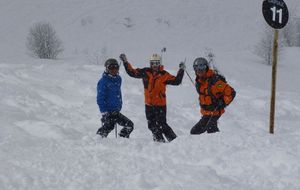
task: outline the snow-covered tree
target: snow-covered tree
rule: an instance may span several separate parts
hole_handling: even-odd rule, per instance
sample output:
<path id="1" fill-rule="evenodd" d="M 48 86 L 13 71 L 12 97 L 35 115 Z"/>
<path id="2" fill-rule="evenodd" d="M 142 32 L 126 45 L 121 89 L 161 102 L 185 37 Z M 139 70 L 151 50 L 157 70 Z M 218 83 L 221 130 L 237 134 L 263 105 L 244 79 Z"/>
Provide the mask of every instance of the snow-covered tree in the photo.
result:
<path id="1" fill-rule="evenodd" d="M 285 46 L 289 47 L 300 46 L 300 18 L 295 17 L 291 17 L 289 22 L 282 30 L 282 35 L 285 45 Z"/>
<path id="2" fill-rule="evenodd" d="M 296 18 L 295 17 L 295 22 L 296 24 L 295 29 L 296 27 L 295 34 L 295 39 L 296 37 L 295 41 L 295 45 L 298 47 L 300 47 L 300 17 Z"/>
<path id="3" fill-rule="evenodd" d="M 42 59 L 55 59 L 59 53 L 63 51 L 62 45 L 62 41 L 57 37 L 56 32 L 51 24 L 47 22 L 41 22 L 34 24 L 30 29 L 30 31 L 27 38 L 27 43 L 26 45 L 28 49 L 32 55 Z"/>
<path id="4" fill-rule="evenodd" d="M 272 63 L 272 59 L 273 41 L 273 33 L 271 28 L 266 27 L 260 41 L 258 43 L 255 47 L 254 53 L 260 57 L 261 58 L 262 58 L 264 64 L 271 65 Z"/>

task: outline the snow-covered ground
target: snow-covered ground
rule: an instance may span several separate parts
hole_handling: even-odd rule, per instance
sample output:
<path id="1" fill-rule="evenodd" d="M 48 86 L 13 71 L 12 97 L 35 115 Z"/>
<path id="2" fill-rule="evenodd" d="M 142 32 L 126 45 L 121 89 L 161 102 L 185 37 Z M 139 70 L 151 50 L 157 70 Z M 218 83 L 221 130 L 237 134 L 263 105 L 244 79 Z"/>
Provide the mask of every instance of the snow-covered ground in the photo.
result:
<path id="1" fill-rule="evenodd" d="M 62 1 L 56 0 L 0 0 L 0 7 L 0 190 L 30 190 L 53 189 L 57 190 L 124 189 L 167 189 L 181 190 L 198 189 L 226 189 L 231 190 L 250 189 L 284 189 L 295 190 L 300 189 L 300 128 L 300 90 L 298 86 L 300 65 L 298 59 L 300 55 L 300 48 L 287 48 L 282 52 L 278 69 L 278 76 L 275 132 L 274 136 L 268 133 L 269 108 L 271 79 L 271 67 L 259 63 L 260 59 L 252 53 L 255 44 L 259 39 L 264 21 L 261 14 L 261 0 L 235 0 L 225 1 L 211 0 L 206 2 L 179 0 L 149 1 L 131 0 L 105 0 L 101 1 L 67 0 Z M 206 47 L 212 48 L 216 56 L 216 64 L 237 92 L 237 96 L 219 122 L 221 132 L 216 134 L 189 135 L 190 129 L 200 118 L 197 93 L 186 75 L 183 84 L 177 87 L 168 87 L 168 122 L 179 137 L 171 143 L 162 144 L 154 143 L 146 124 L 142 82 L 127 76 L 122 66 L 120 74 L 123 78 L 122 90 L 124 103 L 122 112 L 134 122 L 135 128 L 130 139 L 115 139 L 113 131 L 107 139 L 98 140 L 95 133 L 100 125 L 100 116 L 96 102 L 96 84 L 103 71 L 103 65 L 94 63 L 109 57 L 116 57 L 121 53 L 125 52 L 134 65 L 142 67 L 148 65 L 148 58 L 152 53 L 157 52 L 164 46 L 168 48 L 163 58 L 166 69 L 175 74 L 180 61 L 187 57 L 188 71 L 194 78 L 191 63 L 196 57 L 203 55 Z M 39 20 L 50 20 L 64 42 L 65 52 L 58 60 L 40 60 L 29 57 L 26 53 L 25 42 L 29 26 Z M 292 0 L 286 2 L 292 9 L 299 10 L 299 2 Z"/>

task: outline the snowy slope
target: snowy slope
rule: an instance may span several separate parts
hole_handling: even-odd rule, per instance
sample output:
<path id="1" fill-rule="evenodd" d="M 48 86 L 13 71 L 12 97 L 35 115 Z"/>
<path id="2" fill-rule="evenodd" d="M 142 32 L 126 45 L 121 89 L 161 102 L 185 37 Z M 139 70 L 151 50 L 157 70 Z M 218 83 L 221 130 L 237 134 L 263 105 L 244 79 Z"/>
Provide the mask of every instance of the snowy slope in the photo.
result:
<path id="1" fill-rule="evenodd" d="M 300 54 L 300 48 L 289 48 L 284 50 L 278 70 L 278 86 L 275 135 L 268 135 L 268 129 L 271 67 L 259 64 L 259 58 L 252 54 L 253 45 L 259 37 L 261 27 L 264 23 L 260 14 L 261 1 L 240 1 L 236 0 L 224 1 L 211 0 L 206 2 L 178 0 L 152 1 L 124 0 L 97 1 L 69 0 L 62 1 L 52 0 L 39 1 L 4 0 L 0 2 L 0 96 L 0 189 L 62 189 L 78 190 L 95 189 L 209 189 L 300 189 L 300 166 L 298 161 L 300 157 L 300 98 L 300 90 L 295 86 L 299 78 L 298 74 L 300 67 L 297 61 Z M 106 139 L 99 141 L 94 134 L 100 125 L 100 115 L 95 101 L 96 95 L 96 84 L 103 71 L 103 66 L 94 64 L 94 53 L 102 52 L 100 60 L 106 57 L 117 57 L 119 53 L 125 52 L 135 65 L 145 66 L 150 54 L 159 50 L 164 46 L 168 47 L 164 59 L 165 66 L 172 74 L 176 73 L 178 63 L 186 57 L 190 74 L 194 77 L 190 65 L 194 58 L 204 54 L 205 47 L 212 47 L 215 52 L 217 65 L 238 93 L 236 98 L 219 122 L 221 133 L 208 135 L 190 136 L 189 132 L 191 128 L 200 118 L 197 94 L 186 75 L 180 87 L 168 87 L 168 121 L 179 137 L 170 144 L 158 144 L 153 142 L 145 120 L 142 82 L 127 76 L 122 67 L 120 73 L 123 78 L 122 88 L 124 103 L 122 112 L 135 122 L 135 128 L 130 139 L 114 139 L 114 132 Z M 28 57 L 24 44 L 30 24 L 41 20 L 50 20 L 55 26 L 65 45 L 65 54 L 55 61 L 39 60 Z M 298 1 L 286 1 L 297 10 Z"/>
<path id="2" fill-rule="evenodd" d="M 118 53 L 121 51 L 125 51 L 137 57 L 139 62 L 144 61 L 146 57 L 155 50 L 159 51 L 163 46 L 172 47 L 173 54 L 180 54 L 180 56 L 195 56 L 199 54 L 198 49 L 208 46 L 213 47 L 219 47 L 226 50 L 240 48 L 242 49 L 251 47 L 260 32 L 259 30 L 264 22 L 261 16 L 261 0 L 248 1 L 232 0 L 228 2 L 221 2 L 217 0 L 213 0 L 205 2 L 180 0 L 149 1 L 125 0 L 102 1 L 92 0 L 87 1 L 79 0 L 66 0 L 62 1 L 58 0 L 47 1 L 33 0 L 28 1 L 18 0 L 1 0 L 0 13 L 1 29 L 0 27 L 1 39 L 1 53 L 7 57 L 13 57 L 20 54 L 23 55 L 25 51 L 24 45 L 30 25 L 36 22 L 45 20 L 49 21 L 56 27 L 57 31 L 65 43 L 66 52 L 66 56 L 68 56 L 92 53 L 106 49 L 107 53 Z"/>

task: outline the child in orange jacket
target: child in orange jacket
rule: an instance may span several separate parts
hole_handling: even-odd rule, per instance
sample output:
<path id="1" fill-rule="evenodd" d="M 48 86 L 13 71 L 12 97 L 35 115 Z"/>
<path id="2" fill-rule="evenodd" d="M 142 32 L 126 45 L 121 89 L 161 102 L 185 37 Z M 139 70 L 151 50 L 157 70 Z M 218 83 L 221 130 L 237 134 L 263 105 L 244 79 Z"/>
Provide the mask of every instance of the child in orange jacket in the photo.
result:
<path id="1" fill-rule="evenodd" d="M 209 68 L 209 63 L 205 58 L 199 57 L 194 62 L 193 66 L 196 76 L 195 83 L 197 91 L 199 95 L 199 102 L 200 104 L 202 117 L 198 123 L 191 129 L 190 134 L 200 134 L 206 132 L 211 133 L 218 132 L 219 130 L 217 123 L 218 120 L 225 111 L 225 107 L 227 107 L 233 100 L 236 94 L 235 90 L 226 82 L 225 78 Z"/>

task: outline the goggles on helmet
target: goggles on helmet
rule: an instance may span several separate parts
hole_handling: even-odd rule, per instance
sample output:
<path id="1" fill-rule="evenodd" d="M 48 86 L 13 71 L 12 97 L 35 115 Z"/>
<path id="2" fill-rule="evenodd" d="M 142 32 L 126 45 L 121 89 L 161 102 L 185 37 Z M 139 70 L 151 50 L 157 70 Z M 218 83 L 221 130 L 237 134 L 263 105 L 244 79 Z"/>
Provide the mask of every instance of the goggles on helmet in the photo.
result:
<path id="1" fill-rule="evenodd" d="M 150 65 L 153 66 L 157 66 L 161 65 L 160 61 L 156 61 L 152 60 L 154 61 L 150 61 Z"/>
<path id="2" fill-rule="evenodd" d="M 109 70 L 119 70 L 119 65 L 117 64 L 111 64 L 107 67 L 108 69 Z"/>
<path id="3" fill-rule="evenodd" d="M 206 71 L 208 67 L 207 66 L 206 64 L 196 64 L 194 65 L 193 66 L 193 67 L 196 72 L 199 71 Z"/>

